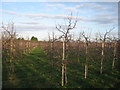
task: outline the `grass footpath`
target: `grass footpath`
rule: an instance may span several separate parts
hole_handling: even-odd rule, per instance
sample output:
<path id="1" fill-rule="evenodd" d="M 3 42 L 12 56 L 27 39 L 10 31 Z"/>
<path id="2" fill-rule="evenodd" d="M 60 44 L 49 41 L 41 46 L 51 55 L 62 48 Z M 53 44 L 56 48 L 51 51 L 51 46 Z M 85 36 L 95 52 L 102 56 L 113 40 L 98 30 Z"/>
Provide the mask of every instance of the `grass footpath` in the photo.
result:
<path id="1" fill-rule="evenodd" d="M 36 48 L 33 52 L 27 55 L 25 55 L 21 58 L 20 59 L 15 61 L 15 69 L 14 80 L 10 81 L 11 80 L 7 80 L 7 75 L 8 73 L 5 69 L 3 72 L 3 87 L 7 88 L 11 87 L 12 89 L 12 87 L 23 88 L 44 88 L 55 87 L 59 87 L 60 81 L 59 83 L 60 79 L 61 78 L 57 78 L 58 73 L 57 72 L 55 68 L 53 67 L 52 66 L 46 55 L 44 54 L 41 48 Z"/>
<path id="2" fill-rule="evenodd" d="M 15 60 L 15 72 L 13 76 L 14 80 L 8 80 L 8 75 L 9 71 L 7 69 L 7 65 L 3 65 L 3 88 L 61 88 L 61 65 L 56 66 L 52 66 L 51 61 L 47 58 L 49 57 L 45 55 L 42 49 L 38 47 L 29 54 L 25 55 L 24 54 L 22 58 L 19 58 L 19 60 Z M 65 88 L 69 87 L 70 88 L 80 88 L 95 87 L 100 88 L 98 87 L 107 88 L 119 87 L 120 80 L 119 79 L 120 72 L 117 69 L 113 70 L 107 70 L 112 68 L 111 67 L 104 71 L 105 73 L 104 72 L 101 76 L 99 73 L 99 67 L 95 64 L 91 62 L 88 69 L 88 75 L 87 79 L 84 79 L 84 63 L 80 62 L 81 63 L 70 63 L 67 67 L 68 84 L 65 86 L 63 87 Z"/>

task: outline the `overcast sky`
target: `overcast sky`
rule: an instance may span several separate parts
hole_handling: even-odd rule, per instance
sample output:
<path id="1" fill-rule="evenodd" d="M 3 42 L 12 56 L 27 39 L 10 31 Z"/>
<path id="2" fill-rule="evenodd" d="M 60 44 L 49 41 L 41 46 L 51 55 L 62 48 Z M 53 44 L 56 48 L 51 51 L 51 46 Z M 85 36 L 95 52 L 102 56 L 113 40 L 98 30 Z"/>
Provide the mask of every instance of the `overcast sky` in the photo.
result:
<path id="1" fill-rule="evenodd" d="M 112 2 L 96 2 L 98 3 L 90 2 L 60 2 L 62 3 L 56 2 L 3 2 L 0 6 L 2 9 L 0 12 L 0 16 L 2 16 L 2 21 L 5 23 L 12 21 L 15 23 L 16 31 L 19 35 L 20 36 L 26 38 L 33 36 L 39 37 L 37 38 L 40 40 L 46 40 L 48 37 L 48 33 L 50 33 L 50 34 L 54 31 L 56 35 L 61 35 L 61 33 L 56 30 L 55 27 L 58 24 L 64 24 L 64 21 L 70 13 L 71 12 L 73 12 L 73 18 L 77 15 L 79 16 L 77 25 L 75 29 L 71 31 L 71 33 L 76 35 L 77 36 L 79 32 L 84 31 L 87 33 L 91 32 L 93 36 L 95 34 L 93 33 L 99 32 L 103 33 L 107 30 L 108 30 L 114 26 L 116 27 L 113 31 L 114 34 L 117 34 L 117 30 L 118 24 L 117 26 L 118 20 L 118 3 Z"/>

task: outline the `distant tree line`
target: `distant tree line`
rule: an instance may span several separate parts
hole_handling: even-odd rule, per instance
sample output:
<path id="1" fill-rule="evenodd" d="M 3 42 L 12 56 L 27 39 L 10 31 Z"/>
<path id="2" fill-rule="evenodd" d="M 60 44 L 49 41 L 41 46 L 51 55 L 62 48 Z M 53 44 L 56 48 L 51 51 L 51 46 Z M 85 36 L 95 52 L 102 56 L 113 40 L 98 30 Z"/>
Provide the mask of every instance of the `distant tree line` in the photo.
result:
<path id="1" fill-rule="evenodd" d="M 38 41 L 38 38 L 33 36 L 32 36 L 30 40 L 34 41 Z M 18 38 L 18 40 L 26 40 L 23 38 Z"/>

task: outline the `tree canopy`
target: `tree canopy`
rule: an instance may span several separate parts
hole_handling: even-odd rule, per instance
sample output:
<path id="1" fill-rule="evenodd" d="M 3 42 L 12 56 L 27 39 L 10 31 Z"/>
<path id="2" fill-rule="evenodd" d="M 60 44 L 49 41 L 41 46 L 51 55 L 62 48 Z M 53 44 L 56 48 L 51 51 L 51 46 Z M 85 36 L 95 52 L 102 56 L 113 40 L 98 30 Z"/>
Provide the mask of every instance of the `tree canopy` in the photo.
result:
<path id="1" fill-rule="evenodd" d="M 24 40 L 24 38 L 18 38 L 18 40 Z"/>
<path id="2" fill-rule="evenodd" d="M 38 41 L 38 38 L 33 36 L 32 35 L 31 40 Z"/>

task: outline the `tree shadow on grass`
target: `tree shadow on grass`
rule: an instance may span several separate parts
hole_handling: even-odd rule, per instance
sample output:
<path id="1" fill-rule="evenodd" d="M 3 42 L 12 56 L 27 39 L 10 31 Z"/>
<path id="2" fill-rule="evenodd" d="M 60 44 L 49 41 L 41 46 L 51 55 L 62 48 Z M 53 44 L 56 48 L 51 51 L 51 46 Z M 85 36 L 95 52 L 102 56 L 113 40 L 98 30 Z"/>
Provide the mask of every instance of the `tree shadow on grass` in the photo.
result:
<path id="1" fill-rule="evenodd" d="M 47 61 L 45 56 L 40 56 L 38 52 L 38 54 L 33 54 L 35 53 L 28 55 L 24 56 L 24 60 L 23 62 L 19 61 L 17 63 L 15 66 L 16 70 L 16 76 L 19 80 L 20 78 L 20 83 L 17 84 L 19 85 L 15 87 L 33 88 L 45 88 L 56 87 L 60 87 L 59 80 L 61 78 L 57 76 L 60 76 L 58 72 L 55 71 L 57 70 L 53 67 L 51 65 L 49 62 L 50 61 Z M 53 72 L 54 70 L 54 74 Z"/>

